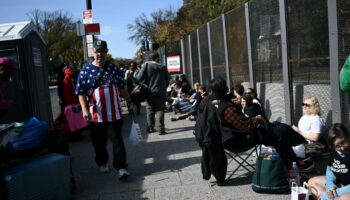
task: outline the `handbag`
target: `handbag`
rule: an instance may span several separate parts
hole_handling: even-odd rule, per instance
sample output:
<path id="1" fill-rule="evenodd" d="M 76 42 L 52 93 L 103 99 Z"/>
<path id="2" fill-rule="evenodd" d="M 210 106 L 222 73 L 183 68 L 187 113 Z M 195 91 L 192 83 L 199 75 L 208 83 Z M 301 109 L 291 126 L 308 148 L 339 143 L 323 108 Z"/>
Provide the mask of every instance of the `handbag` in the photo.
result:
<path id="1" fill-rule="evenodd" d="M 309 197 L 311 193 L 308 188 L 308 184 L 305 182 L 304 181 L 303 186 L 299 186 L 294 182 L 293 181 L 291 188 L 291 200 L 309 200 Z"/>
<path id="2" fill-rule="evenodd" d="M 287 180 L 288 174 L 287 169 L 283 161 L 278 157 L 272 160 L 266 159 L 260 155 L 257 159 L 252 181 L 252 190 L 258 193 L 279 194 L 286 194 L 290 192 L 289 186 L 289 182 Z"/>
<path id="3" fill-rule="evenodd" d="M 132 90 L 130 94 L 132 99 L 135 101 L 140 102 L 144 102 L 148 97 L 150 93 L 150 91 L 147 85 L 143 84 L 139 84 L 135 86 L 133 90 Z"/>
<path id="4" fill-rule="evenodd" d="M 143 138 L 139 124 L 136 120 L 132 120 L 132 123 L 130 133 L 128 138 L 128 142 L 132 145 L 136 145 L 140 143 L 143 139 Z"/>
<path id="5" fill-rule="evenodd" d="M 68 126 L 68 130 L 72 133 L 79 130 L 84 128 L 88 126 L 89 125 L 89 121 L 87 121 L 83 118 L 82 109 L 80 105 L 81 104 L 72 104 L 67 106 L 66 106 L 64 110 L 64 114 L 66 117 L 67 122 Z"/>

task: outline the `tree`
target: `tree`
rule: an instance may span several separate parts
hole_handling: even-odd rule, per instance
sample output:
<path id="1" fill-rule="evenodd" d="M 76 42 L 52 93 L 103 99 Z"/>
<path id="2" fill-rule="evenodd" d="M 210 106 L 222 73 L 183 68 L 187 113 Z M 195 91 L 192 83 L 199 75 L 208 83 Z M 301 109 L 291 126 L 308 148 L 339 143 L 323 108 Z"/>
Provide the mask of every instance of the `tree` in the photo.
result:
<path id="1" fill-rule="evenodd" d="M 76 22 L 72 18 L 70 13 L 62 11 L 55 11 L 51 12 L 43 11 L 36 9 L 27 14 L 31 21 L 36 27 L 38 31 L 44 39 L 46 45 L 46 49 L 45 56 L 48 61 L 49 73 L 50 76 L 54 76 L 57 74 L 59 65 L 64 62 L 72 66 L 77 67 L 82 66 L 83 62 L 83 48 L 82 39 L 76 35 L 75 26 Z"/>
<path id="2" fill-rule="evenodd" d="M 141 44 L 142 42 L 146 40 L 152 43 L 153 43 L 157 42 L 156 33 L 157 30 L 161 24 L 164 24 L 175 19 L 176 15 L 174 11 L 171 8 L 167 10 L 159 10 L 155 12 L 151 13 L 151 19 L 148 19 L 146 15 L 143 13 L 138 17 L 135 19 L 134 24 L 128 24 L 128 30 L 131 35 L 129 38 L 129 40 L 133 41 L 137 44 Z"/>
<path id="3" fill-rule="evenodd" d="M 161 45 L 171 41 L 178 40 L 191 33 L 204 24 L 216 18 L 222 14 L 239 6 L 248 1 L 249 0 L 184 0 L 183 5 L 176 13 L 171 9 L 160 10 L 151 14 L 151 20 L 143 13 L 140 16 L 136 18 L 134 24 L 129 24 L 128 29 L 131 34 L 129 39 L 139 44 L 146 39 L 151 42 L 155 42 Z"/>

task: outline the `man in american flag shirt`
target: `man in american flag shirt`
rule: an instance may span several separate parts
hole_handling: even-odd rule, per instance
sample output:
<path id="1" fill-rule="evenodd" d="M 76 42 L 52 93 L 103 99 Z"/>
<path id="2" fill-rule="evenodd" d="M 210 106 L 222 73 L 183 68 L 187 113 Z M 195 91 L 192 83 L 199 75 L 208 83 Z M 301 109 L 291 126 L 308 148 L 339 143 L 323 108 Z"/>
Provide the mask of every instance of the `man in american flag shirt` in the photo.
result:
<path id="1" fill-rule="evenodd" d="M 76 89 L 76 94 L 78 95 L 84 119 L 90 121 L 90 132 L 91 138 L 95 152 L 95 160 L 100 169 L 101 172 L 106 173 L 109 171 L 108 162 L 108 153 L 106 148 L 107 144 L 107 132 L 110 125 L 113 129 L 112 133 L 113 157 L 114 157 L 113 166 L 118 171 L 119 179 L 124 180 L 129 176 L 129 172 L 127 171 L 126 154 L 122 136 L 122 112 L 120 96 L 124 97 L 128 103 L 128 108 L 132 108 L 132 102 L 127 89 L 126 83 L 124 79 L 124 73 L 112 63 L 106 61 L 106 57 L 108 50 L 106 41 L 101 40 L 96 40 L 93 45 L 94 61 L 90 63 L 85 64 L 78 77 Z M 133 114 L 133 109 L 128 110 Z"/>

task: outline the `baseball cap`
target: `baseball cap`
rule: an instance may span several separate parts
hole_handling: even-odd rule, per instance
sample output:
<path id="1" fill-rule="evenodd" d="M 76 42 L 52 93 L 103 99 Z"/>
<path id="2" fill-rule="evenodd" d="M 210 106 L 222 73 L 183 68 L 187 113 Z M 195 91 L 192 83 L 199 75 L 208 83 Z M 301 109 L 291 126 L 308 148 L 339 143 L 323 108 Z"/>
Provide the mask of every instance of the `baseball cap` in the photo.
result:
<path id="1" fill-rule="evenodd" d="M 13 69 L 17 69 L 17 66 L 15 62 L 9 58 L 7 57 L 1 57 L 0 60 L 0 65 L 4 65 L 8 66 Z"/>
<path id="2" fill-rule="evenodd" d="M 107 50 L 107 45 L 106 41 L 100 40 L 95 40 L 94 45 L 93 43 L 93 48 L 95 48 L 97 50 Z"/>

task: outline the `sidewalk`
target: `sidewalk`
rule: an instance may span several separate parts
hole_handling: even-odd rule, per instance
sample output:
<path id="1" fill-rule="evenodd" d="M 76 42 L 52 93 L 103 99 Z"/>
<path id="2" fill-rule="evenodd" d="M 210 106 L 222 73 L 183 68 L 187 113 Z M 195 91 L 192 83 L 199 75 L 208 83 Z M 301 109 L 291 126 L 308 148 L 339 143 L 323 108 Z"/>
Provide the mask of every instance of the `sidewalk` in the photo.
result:
<path id="1" fill-rule="evenodd" d="M 231 177 L 231 179 L 225 182 L 225 186 L 219 188 L 215 183 L 213 176 L 210 181 L 203 180 L 200 165 L 201 151 L 192 134 L 193 130 L 194 122 L 183 120 L 171 122 L 170 117 L 174 113 L 166 113 L 165 117 L 166 131 L 169 133 L 161 136 L 156 133 L 148 134 L 148 138 L 143 142 L 135 146 L 130 146 L 125 139 L 130 176 L 127 182 L 123 182 L 118 180 L 117 172 L 113 171 L 107 174 L 101 174 L 94 161 L 94 153 L 87 130 L 83 135 L 83 139 L 79 141 L 71 143 L 72 159 L 73 168 L 77 184 L 77 190 L 72 196 L 72 200 L 85 200 L 89 199 L 93 200 L 138 199 L 162 200 L 166 199 L 187 200 L 193 199 L 196 200 L 211 199 L 215 200 L 232 199 L 253 199 L 276 200 L 290 199 L 290 195 L 271 195 L 255 193 L 251 188 L 251 174 L 246 174 L 246 171 L 238 171 L 238 175 Z M 142 130 L 145 131 L 146 123 L 146 119 L 145 108 L 143 107 L 140 116 L 136 116 Z M 123 132 L 124 138 L 127 137 L 131 124 L 130 118 L 126 114 L 124 123 Z M 250 162 L 254 162 L 256 157 L 251 157 Z M 112 166 L 111 153 L 110 158 L 109 165 Z M 109 152 L 112 152 L 111 145 L 109 144 Z"/>

